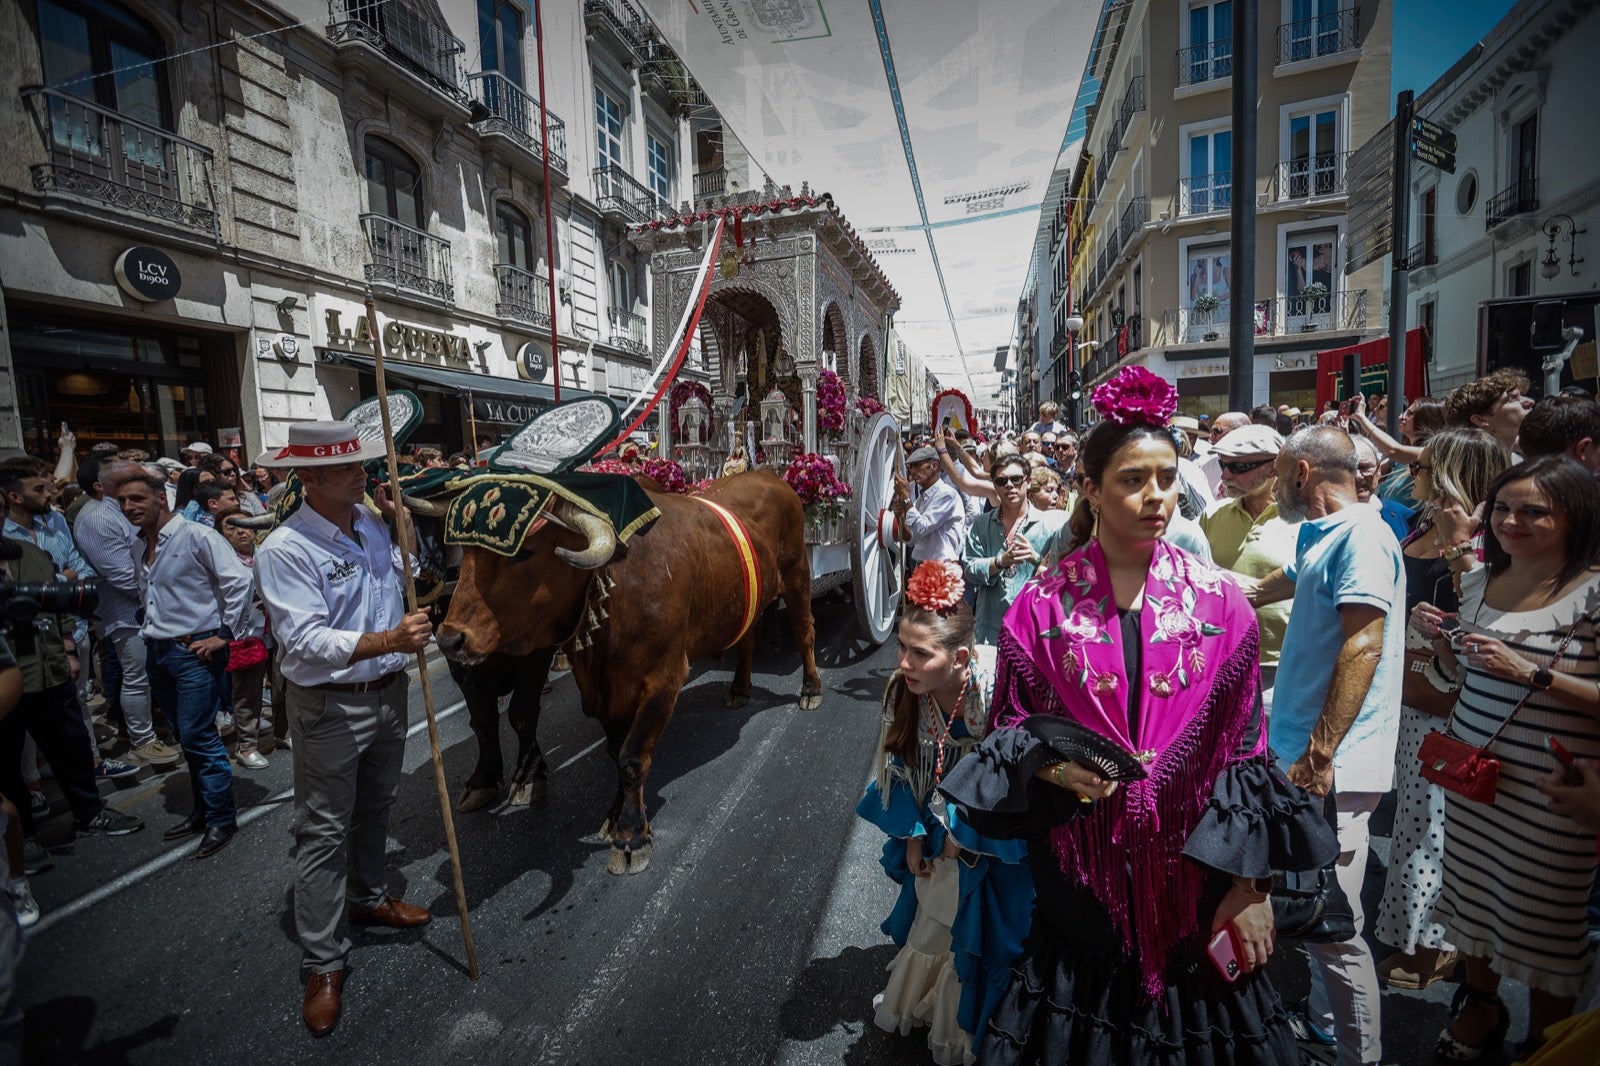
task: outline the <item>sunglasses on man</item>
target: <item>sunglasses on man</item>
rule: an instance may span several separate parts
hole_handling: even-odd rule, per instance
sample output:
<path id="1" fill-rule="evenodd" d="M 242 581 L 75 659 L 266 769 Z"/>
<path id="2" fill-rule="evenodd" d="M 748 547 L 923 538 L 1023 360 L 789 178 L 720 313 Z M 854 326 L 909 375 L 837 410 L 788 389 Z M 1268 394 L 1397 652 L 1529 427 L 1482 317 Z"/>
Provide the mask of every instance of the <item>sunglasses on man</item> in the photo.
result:
<path id="1" fill-rule="evenodd" d="M 1275 462 L 1275 456 L 1263 459 L 1251 461 L 1222 461 L 1219 465 L 1223 470 L 1236 475 L 1242 475 L 1258 469 L 1262 467 Z"/>
<path id="2" fill-rule="evenodd" d="M 1020 486 L 1028 480 L 1027 475 L 1009 475 L 994 478 L 994 484 L 998 487 L 1011 487 Z"/>

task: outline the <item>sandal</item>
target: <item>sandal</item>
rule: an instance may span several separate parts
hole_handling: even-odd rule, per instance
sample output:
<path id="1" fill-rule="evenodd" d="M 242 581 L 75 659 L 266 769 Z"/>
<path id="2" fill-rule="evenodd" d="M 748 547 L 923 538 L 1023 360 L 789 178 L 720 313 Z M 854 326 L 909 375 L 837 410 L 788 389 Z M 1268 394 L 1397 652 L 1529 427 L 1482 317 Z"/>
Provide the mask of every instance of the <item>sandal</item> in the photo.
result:
<path id="1" fill-rule="evenodd" d="M 1379 974 L 1384 983 L 1392 988 L 1406 990 L 1423 990 L 1453 974 L 1459 958 L 1458 952 L 1454 948 L 1439 954 L 1437 963 L 1433 969 L 1425 972 L 1411 968 L 1412 957 L 1404 954 L 1396 954 L 1383 961 L 1379 967 Z"/>
<path id="2" fill-rule="evenodd" d="M 1483 992 L 1463 982 L 1457 989 L 1450 1006 L 1450 1024 L 1441 1032 L 1436 1048 L 1436 1056 L 1442 1060 L 1454 1062 L 1470 1062 L 1478 1060 L 1489 1050 L 1499 1051 L 1509 1030 L 1510 1014 L 1497 994 Z M 1462 1041 L 1452 1033 L 1451 1027 L 1469 1005 L 1480 1006 L 1494 1005 L 1498 1012 L 1498 1019 L 1481 1044 L 1473 1045 Z"/>

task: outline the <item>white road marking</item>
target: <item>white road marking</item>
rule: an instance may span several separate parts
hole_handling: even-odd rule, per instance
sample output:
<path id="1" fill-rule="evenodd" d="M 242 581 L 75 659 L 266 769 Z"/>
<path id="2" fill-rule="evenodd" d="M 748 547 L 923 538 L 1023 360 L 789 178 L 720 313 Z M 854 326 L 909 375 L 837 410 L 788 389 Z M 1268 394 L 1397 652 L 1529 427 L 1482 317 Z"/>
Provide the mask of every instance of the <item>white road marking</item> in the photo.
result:
<path id="1" fill-rule="evenodd" d="M 56 925 L 132 886 L 177 862 L 191 856 L 198 845 L 197 841 L 191 845 L 180 846 L 155 858 L 59 908 L 51 910 L 29 932 L 29 936 L 36 937 Z M 282 802 L 293 797 L 292 787 L 274 795 L 240 814 L 237 821 L 241 828 L 259 818 L 281 808 Z M 436 712 L 436 721 L 442 721 L 465 708 L 464 700 Z M 407 740 L 427 729 L 426 715 L 407 729 Z"/>
<path id="2" fill-rule="evenodd" d="M 558 772 L 578 761 L 604 743 L 605 738 L 602 737 L 557 767 L 554 772 Z"/>

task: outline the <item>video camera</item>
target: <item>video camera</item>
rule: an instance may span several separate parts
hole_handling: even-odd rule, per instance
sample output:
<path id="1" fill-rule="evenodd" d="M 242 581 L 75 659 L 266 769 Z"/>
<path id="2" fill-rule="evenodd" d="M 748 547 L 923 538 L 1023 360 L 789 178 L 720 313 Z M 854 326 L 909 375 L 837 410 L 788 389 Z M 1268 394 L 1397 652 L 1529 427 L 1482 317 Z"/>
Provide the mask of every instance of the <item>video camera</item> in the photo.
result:
<path id="1" fill-rule="evenodd" d="M 0 576 L 0 620 L 12 622 L 28 622 L 41 613 L 64 613 L 86 617 L 95 611 L 99 600 L 98 582 L 89 581 L 15 584 L 9 577 Z M 0 540 L 0 560 L 21 559 L 22 551 L 17 545 Z"/>

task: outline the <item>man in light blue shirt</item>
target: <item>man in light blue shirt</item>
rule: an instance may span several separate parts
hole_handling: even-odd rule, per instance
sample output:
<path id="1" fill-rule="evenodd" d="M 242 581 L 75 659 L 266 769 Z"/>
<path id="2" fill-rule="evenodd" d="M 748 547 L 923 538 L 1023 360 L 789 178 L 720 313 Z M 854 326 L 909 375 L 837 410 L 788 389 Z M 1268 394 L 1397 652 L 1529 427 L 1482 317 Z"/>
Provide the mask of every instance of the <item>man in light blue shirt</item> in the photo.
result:
<path id="1" fill-rule="evenodd" d="M 146 613 L 140 632 L 146 643 L 146 662 L 153 696 L 175 725 L 189 769 L 194 803 L 191 814 L 163 835 L 170 841 L 201 833 L 196 856 L 204 859 L 228 845 L 237 829 L 230 761 L 217 729 L 215 710 L 233 635 L 245 633 L 252 595 L 251 573 L 240 563 L 230 544 L 215 530 L 182 520 L 168 509 L 162 478 L 143 471 L 118 483 L 117 496 L 124 515 L 137 528 L 140 541 L 135 558 Z"/>
<path id="2" fill-rule="evenodd" d="M 1258 583 L 1240 582 L 1257 607 L 1293 593 L 1293 605 L 1279 663 L 1270 728 L 1271 748 L 1291 765 L 1289 779 L 1321 797 L 1336 789 L 1340 850 L 1338 880 L 1354 911 L 1357 934 L 1350 942 L 1305 945 L 1311 964 L 1311 989 L 1305 1019 L 1338 1044 L 1338 1066 L 1381 1061 L 1379 990 L 1374 962 L 1361 932 L 1365 922 L 1360 899 L 1368 848 L 1368 820 L 1379 799 L 1392 785 L 1404 664 L 1405 573 L 1398 541 L 1377 510 L 1360 502 L 1356 482 L 1359 456 L 1346 432 L 1321 425 L 1296 431 L 1285 443 L 1276 463 L 1278 509 L 1285 521 L 1301 521 L 1294 564 Z"/>
<path id="3" fill-rule="evenodd" d="M 894 495 L 891 503 L 902 539 L 911 541 L 911 565 L 930 560 L 960 561 L 965 537 L 965 512 L 959 491 L 941 477 L 937 452 L 933 446 L 922 446 L 907 457 L 907 477 L 896 474 Z"/>

